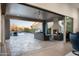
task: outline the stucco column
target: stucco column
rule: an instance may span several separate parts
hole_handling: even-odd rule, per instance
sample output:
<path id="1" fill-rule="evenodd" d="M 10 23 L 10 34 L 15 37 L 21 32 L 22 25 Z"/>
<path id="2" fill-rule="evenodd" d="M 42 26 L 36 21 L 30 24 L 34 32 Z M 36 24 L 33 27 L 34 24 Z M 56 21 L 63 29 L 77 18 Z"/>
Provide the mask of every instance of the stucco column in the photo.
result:
<path id="1" fill-rule="evenodd" d="M 4 39 L 5 40 L 10 38 L 10 20 L 6 19 L 4 14 L 3 16 L 2 14 L 1 18 L 2 20 L 1 24 L 2 28 L 1 26 L 2 31 L 0 32 L 2 32 L 2 36 Z"/>
<path id="2" fill-rule="evenodd" d="M 1 41 L 2 45 L 1 48 L 1 53 L 3 53 L 3 55 L 7 55 L 6 47 L 5 34 L 5 15 L 1 15 Z"/>
<path id="3" fill-rule="evenodd" d="M 5 16 L 3 15 L 1 15 L 1 40 L 2 44 L 4 44 L 5 38 Z"/>
<path id="4" fill-rule="evenodd" d="M 6 40 L 10 38 L 10 20 L 9 19 L 5 19 L 5 38 Z"/>
<path id="5" fill-rule="evenodd" d="M 66 21 L 66 15 L 64 18 L 64 43 L 66 43 L 66 24 L 67 26 Z"/>

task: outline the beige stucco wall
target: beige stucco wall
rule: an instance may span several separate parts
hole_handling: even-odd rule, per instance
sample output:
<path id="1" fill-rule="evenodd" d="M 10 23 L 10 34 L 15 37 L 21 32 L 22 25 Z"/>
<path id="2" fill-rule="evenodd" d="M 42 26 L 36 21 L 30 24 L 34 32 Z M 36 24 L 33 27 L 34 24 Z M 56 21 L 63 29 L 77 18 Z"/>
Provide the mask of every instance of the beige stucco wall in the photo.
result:
<path id="1" fill-rule="evenodd" d="M 72 13 L 73 21 L 73 25 L 74 29 L 73 27 L 74 32 L 75 32 L 79 31 L 79 25 L 78 27 L 79 23 L 79 20 L 78 9 L 73 9 Z"/>
<path id="2" fill-rule="evenodd" d="M 73 6 L 68 5 L 70 4 L 62 3 L 64 4 L 58 3 L 41 3 L 43 4 L 39 3 L 34 3 L 30 4 L 32 5 L 46 9 L 60 14 L 68 16 L 73 17 L 74 21 L 73 19 L 74 23 L 73 22 L 74 29 L 73 27 L 74 32 L 77 32 L 78 30 L 78 9 L 73 7 Z"/>

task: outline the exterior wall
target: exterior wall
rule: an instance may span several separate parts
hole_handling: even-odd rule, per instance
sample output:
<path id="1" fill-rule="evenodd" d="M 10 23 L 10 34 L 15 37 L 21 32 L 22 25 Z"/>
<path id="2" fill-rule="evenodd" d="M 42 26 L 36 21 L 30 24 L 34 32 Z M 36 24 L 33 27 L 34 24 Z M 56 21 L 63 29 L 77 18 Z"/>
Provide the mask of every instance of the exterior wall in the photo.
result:
<path id="1" fill-rule="evenodd" d="M 78 13 L 78 9 L 73 9 L 72 12 L 73 10 L 72 14 L 73 20 L 73 28 L 74 32 L 78 32 L 79 31 L 78 27 L 79 28 L 78 24 L 79 26 L 79 18 L 78 20 L 79 16 Z"/>
<path id="2" fill-rule="evenodd" d="M 0 43 L 1 41 L 1 3 L 0 5 Z"/>
<path id="3" fill-rule="evenodd" d="M 43 4 L 39 3 L 38 4 L 36 3 L 32 3 L 34 4 L 30 4 L 41 8 L 42 8 L 55 12 L 63 15 L 72 17 L 73 19 L 74 24 L 73 22 L 74 29 L 73 27 L 74 32 L 75 32 L 79 31 L 78 28 L 78 9 L 73 7 L 68 4 L 64 3 L 41 3 Z"/>

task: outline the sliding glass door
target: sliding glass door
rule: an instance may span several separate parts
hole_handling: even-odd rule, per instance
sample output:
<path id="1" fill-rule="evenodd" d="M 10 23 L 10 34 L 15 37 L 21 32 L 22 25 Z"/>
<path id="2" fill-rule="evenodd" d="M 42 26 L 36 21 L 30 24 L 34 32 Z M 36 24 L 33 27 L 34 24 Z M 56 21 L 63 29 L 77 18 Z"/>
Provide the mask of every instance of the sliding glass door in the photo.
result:
<path id="1" fill-rule="evenodd" d="M 73 18 L 69 17 L 67 17 L 66 20 L 67 25 L 66 28 L 67 26 L 66 31 L 69 32 L 73 32 Z"/>
<path id="2" fill-rule="evenodd" d="M 66 16 L 65 21 L 66 25 L 65 29 L 66 27 L 66 41 L 70 41 L 69 35 L 71 35 L 69 34 L 73 32 L 73 18 Z"/>

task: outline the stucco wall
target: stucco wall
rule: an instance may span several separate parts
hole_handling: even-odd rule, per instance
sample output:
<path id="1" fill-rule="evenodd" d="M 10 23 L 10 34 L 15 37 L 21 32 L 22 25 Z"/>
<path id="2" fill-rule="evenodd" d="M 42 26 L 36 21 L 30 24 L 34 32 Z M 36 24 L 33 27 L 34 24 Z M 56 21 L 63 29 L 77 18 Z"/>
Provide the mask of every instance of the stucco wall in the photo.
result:
<path id="1" fill-rule="evenodd" d="M 1 3 L 0 5 L 0 43 L 1 41 Z"/>
<path id="2" fill-rule="evenodd" d="M 73 9 L 72 13 L 73 21 L 73 25 L 74 29 L 73 27 L 74 32 L 78 32 L 79 31 L 78 27 L 79 28 L 78 24 L 79 26 L 79 18 L 78 20 L 79 16 L 78 13 L 78 9 Z"/>
<path id="3" fill-rule="evenodd" d="M 35 3 L 30 4 L 32 5 L 46 9 L 60 14 L 68 16 L 73 17 L 74 21 L 73 19 L 74 23 L 73 22 L 74 29 L 73 27 L 74 32 L 77 32 L 78 30 L 78 9 L 73 7 L 68 4 L 64 3 L 60 4 L 62 3 L 42 3 L 44 4 L 38 3 L 39 4 Z"/>

